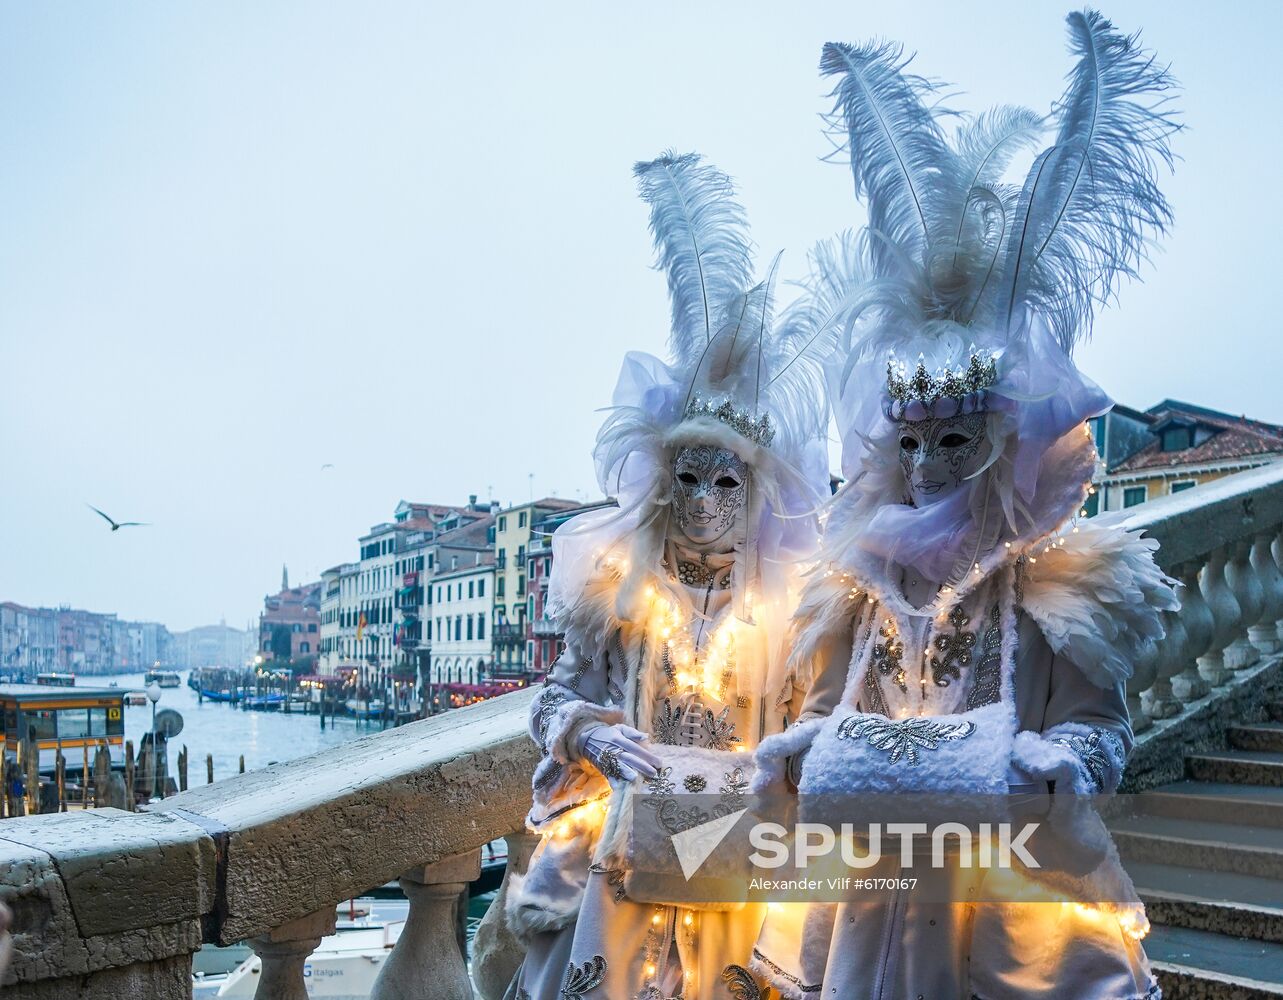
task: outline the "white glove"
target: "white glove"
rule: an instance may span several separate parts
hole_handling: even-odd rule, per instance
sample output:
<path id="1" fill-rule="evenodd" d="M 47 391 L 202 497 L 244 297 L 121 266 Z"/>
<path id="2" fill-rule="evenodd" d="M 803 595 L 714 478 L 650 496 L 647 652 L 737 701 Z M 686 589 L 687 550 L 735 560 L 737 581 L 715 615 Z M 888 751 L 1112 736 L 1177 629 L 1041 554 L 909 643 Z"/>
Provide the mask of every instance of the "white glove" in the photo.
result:
<path id="1" fill-rule="evenodd" d="M 605 777 L 633 781 L 640 775 L 654 777 L 661 760 L 642 744 L 650 739 L 644 732 L 621 724 L 607 725 L 603 724 L 586 729 L 580 736 L 580 753 L 588 758 Z"/>

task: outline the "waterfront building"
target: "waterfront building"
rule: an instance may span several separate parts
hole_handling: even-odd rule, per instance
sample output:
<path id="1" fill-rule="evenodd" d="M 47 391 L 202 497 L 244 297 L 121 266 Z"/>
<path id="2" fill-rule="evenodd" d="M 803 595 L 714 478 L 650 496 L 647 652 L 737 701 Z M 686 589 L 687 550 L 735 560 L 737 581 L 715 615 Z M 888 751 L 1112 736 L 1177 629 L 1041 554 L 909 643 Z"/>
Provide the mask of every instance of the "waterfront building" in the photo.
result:
<path id="1" fill-rule="evenodd" d="M 403 536 L 405 554 L 400 570 L 403 574 L 398 599 L 399 620 L 396 640 L 404 673 L 417 675 L 422 684 L 433 678 L 434 648 L 440 636 L 436 620 L 440 614 L 434 606 L 439 589 L 433 585 L 439 574 L 454 572 L 462 568 L 493 564 L 492 540 L 494 519 L 487 506 L 478 505 L 474 495 L 466 509 L 456 516 L 439 519 L 431 530 L 426 529 Z M 470 650 L 463 655 L 476 658 L 473 668 L 482 669 L 489 653 L 488 641 L 481 657 Z"/>
<path id="2" fill-rule="evenodd" d="M 1126 509 L 1156 497 L 1178 493 L 1237 472 L 1283 459 L 1283 426 L 1168 399 L 1142 412 L 1118 405 L 1102 417 L 1092 418 L 1091 424 L 1105 472 L 1087 506 L 1089 514 Z"/>
<path id="3" fill-rule="evenodd" d="M 60 668 L 58 644 L 58 611 L 46 608 L 31 608 L 12 602 L 2 602 L 0 606 L 0 675 L 31 677 L 40 672 L 53 671 Z"/>
<path id="4" fill-rule="evenodd" d="M 494 548 L 496 572 L 492 616 L 493 676 L 500 678 L 517 678 L 526 676 L 530 615 L 527 554 L 533 535 L 534 524 L 553 513 L 571 510 L 581 506 L 575 501 L 546 496 L 539 500 L 509 507 L 496 513 Z"/>
<path id="5" fill-rule="evenodd" d="M 252 661 L 258 647 L 257 634 L 251 629 L 238 629 L 227 625 L 225 620 L 216 625 L 201 626 L 182 632 L 175 633 L 171 636 L 169 665 L 177 669 L 198 669 L 206 667 L 242 667 Z"/>
<path id="6" fill-rule="evenodd" d="M 317 673 L 326 676 L 334 676 L 342 661 L 341 650 L 345 633 L 352 630 L 347 629 L 342 619 L 342 591 L 344 579 L 353 577 L 358 569 L 357 564 L 345 563 L 326 570 L 322 575 L 319 632 L 319 654 L 317 664 Z"/>
<path id="7" fill-rule="evenodd" d="M 548 513 L 534 523 L 531 537 L 526 550 L 527 611 L 526 654 L 526 673 L 531 680 L 540 679 L 560 654 L 563 643 L 561 634 L 547 613 L 548 588 L 553 564 L 552 547 L 552 536 L 561 525 L 577 515 L 615 504 L 614 500 L 602 500 L 593 503 L 566 508 Z"/>
<path id="8" fill-rule="evenodd" d="M 310 672 L 309 664 L 314 663 L 319 647 L 319 615 L 321 595 L 321 582 L 317 581 L 298 587 L 282 589 L 278 594 L 265 596 L 263 612 L 260 617 L 258 654 L 265 661 L 286 662 L 306 668 L 302 672 Z"/>
<path id="9" fill-rule="evenodd" d="M 115 669 L 117 661 L 115 649 L 115 614 L 100 614 L 79 609 L 59 608 L 57 620 L 59 660 L 58 669 L 67 672 L 86 675 L 108 673 Z"/>
<path id="10" fill-rule="evenodd" d="M 431 605 L 431 667 L 428 679 L 432 685 L 454 683 L 477 684 L 487 675 L 491 653 L 491 643 L 488 629 L 493 597 L 495 570 L 493 550 L 483 544 L 467 558 L 456 552 L 427 583 L 433 590 Z"/>

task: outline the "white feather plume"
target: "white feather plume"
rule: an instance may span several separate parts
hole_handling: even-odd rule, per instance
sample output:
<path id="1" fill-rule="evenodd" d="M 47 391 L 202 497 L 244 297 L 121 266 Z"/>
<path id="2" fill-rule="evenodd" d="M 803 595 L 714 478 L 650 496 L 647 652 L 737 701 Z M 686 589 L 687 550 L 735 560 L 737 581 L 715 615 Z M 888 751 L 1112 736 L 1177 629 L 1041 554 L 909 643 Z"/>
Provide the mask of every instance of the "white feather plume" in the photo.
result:
<path id="1" fill-rule="evenodd" d="M 939 85 L 921 76 L 905 73 L 908 60 L 899 44 L 872 42 L 859 46 L 830 42 L 823 47 L 820 68 L 822 75 L 839 77 L 832 93 L 836 105 L 828 121 L 844 131 L 857 195 L 867 199 L 871 231 L 917 261 L 922 261 L 946 219 L 945 207 L 959 203 L 958 193 L 950 189 L 958 174 L 951 151 L 936 117 L 949 113 L 926 102 L 938 96 Z M 870 246 L 877 272 L 884 275 L 895 261 L 888 248 L 875 241 Z"/>
<path id="2" fill-rule="evenodd" d="M 1071 50 L 1080 58 L 1054 114 L 1059 128 L 1054 144 L 1037 158 L 1025 182 L 1010 233 L 996 310 L 1010 319 L 1027 303 L 1046 315 L 1063 350 L 1068 353 L 1079 339 L 1090 335 L 1094 307 L 1111 299 L 1120 276 L 1134 276 L 1154 236 L 1165 233 L 1173 215 L 1156 181 L 1158 163 L 1173 167 L 1170 136 L 1181 127 L 1169 105 L 1175 84 L 1168 70 L 1137 45 L 1137 36 L 1124 36 L 1097 12 L 1089 10 L 1068 15 Z"/>
<path id="3" fill-rule="evenodd" d="M 735 201 L 731 178 L 693 153 L 681 155 L 669 152 L 652 161 L 637 163 L 634 168 L 642 198 L 650 207 L 650 225 L 657 257 L 656 267 L 667 275 L 672 314 L 670 344 L 674 362 L 681 368 L 692 368 L 725 321 L 723 309 L 752 285 L 752 247 L 744 208 Z"/>

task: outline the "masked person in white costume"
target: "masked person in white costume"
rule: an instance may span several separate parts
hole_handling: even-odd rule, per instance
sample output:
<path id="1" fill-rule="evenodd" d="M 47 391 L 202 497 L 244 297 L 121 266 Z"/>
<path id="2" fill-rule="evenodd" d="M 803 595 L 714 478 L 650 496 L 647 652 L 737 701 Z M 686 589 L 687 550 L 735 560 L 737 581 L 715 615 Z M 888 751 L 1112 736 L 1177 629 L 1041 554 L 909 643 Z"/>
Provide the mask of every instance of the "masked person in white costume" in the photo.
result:
<path id="1" fill-rule="evenodd" d="M 850 316 L 851 339 L 834 369 L 834 399 L 848 480 L 826 527 L 822 570 L 807 584 L 795 622 L 794 668 L 809 690 L 799 724 L 759 746 L 756 789 L 793 775 L 802 809 L 825 796 L 929 792 L 970 795 L 1053 789 L 1053 812 L 1074 796 L 1115 790 L 1132 744 L 1124 687 L 1134 664 L 1163 635 L 1160 614 L 1177 603 L 1153 556 L 1154 543 L 1082 512 L 1098 467 L 1087 419 L 1107 411 L 1111 401 L 1071 361 L 1072 346 L 1089 331 L 1093 312 L 1144 259 L 1147 241 L 1167 227 L 1171 212 L 1155 181 L 1159 166 L 1171 165 L 1168 73 L 1100 15 L 1086 11 L 1067 19 L 1077 66 L 1049 119 L 1011 106 L 956 119 L 940 108 L 937 85 L 907 73 L 900 46 L 828 44 L 820 68 L 835 80 L 835 115 L 870 220 L 861 242 L 869 279 Z M 1160 994 L 1139 941 L 1147 928 L 1142 907 L 1106 836 L 1083 871 L 1006 873 L 1028 879 L 1038 902 L 971 902 L 992 897 L 998 873 L 912 871 L 919 884 L 823 905 L 786 907 L 765 928 L 752 962 L 786 996 L 853 1000 L 1152 1000 Z M 1002 183 L 1014 156 L 1036 152 L 1023 186 Z M 960 895 L 930 900 L 921 887 L 954 877 Z"/>
<path id="2" fill-rule="evenodd" d="M 757 987 L 735 957 L 749 954 L 765 907 L 731 903 L 687 907 L 636 896 L 629 832 L 634 810 L 652 808 L 666 831 L 692 826 L 675 797 L 695 793 L 716 798 L 715 812 L 737 807 L 752 777 L 752 750 L 764 735 L 780 732 L 800 701 L 786 676 L 784 639 L 797 591 L 797 562 L 817 551 L 819 509 L 828 494 L 825 397 L 821 347 L 843 291 L 820 279 L 773 325 L 770 283 L 754 285 L 747 225 L 728 177 L 694 155 L 668 156 L 635 167 L 672 305 L 671 363 L 640 353 L 628 353 L 594 455 L 601 486 L 620 506 L 574 518 L 554 534 L 550 610 L 566 643 L 531 711 L 530 730 L 544 755 L 536 771 L 529 826 L 543 835 L 526 876 L 512 881 L 505 914 L 529 950 L 508 994 L 510 1000 L 728 998 Z"/>

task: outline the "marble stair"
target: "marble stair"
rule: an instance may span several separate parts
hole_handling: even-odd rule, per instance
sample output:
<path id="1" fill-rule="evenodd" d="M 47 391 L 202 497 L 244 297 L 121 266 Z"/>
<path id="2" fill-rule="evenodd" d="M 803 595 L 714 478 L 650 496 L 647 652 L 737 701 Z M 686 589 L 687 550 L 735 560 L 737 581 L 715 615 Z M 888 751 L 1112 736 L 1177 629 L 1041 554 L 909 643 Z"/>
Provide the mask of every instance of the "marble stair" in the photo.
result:
<path id="1" fill-rule="evenodd" d="M 1152 927 L 1144 945 L 1168 1000 L 1283 1000 L 1283 701 L 1267 705 L 1271 721 L 1237 724 L 1226 729 L 1227 749 L 1189 753 L 1185 760 L 1186 777 L 1134 795 L 1130 814 L 1113 817 L 1108 823 L 1125 865 L 1145 903 Z"/>

